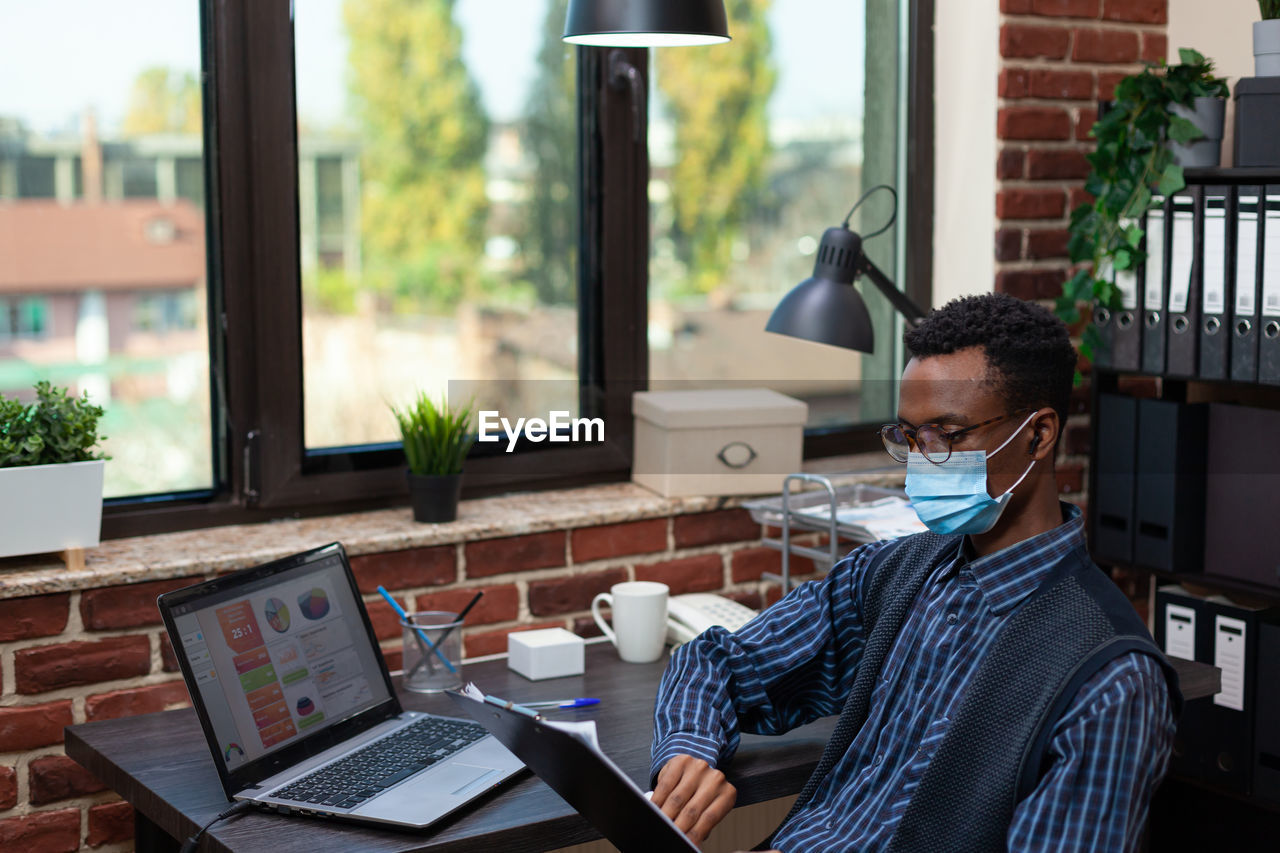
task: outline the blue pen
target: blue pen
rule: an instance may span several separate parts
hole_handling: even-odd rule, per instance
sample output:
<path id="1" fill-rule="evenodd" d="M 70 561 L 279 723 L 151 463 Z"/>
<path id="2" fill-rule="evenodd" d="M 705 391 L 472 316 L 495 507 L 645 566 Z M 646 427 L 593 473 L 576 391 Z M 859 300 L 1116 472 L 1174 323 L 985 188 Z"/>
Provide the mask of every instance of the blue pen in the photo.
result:
<path id="1" fill-rule="evenodd" d="M 597 698 L 574 698 L 576 699 L 556 700 L 533 702 L 524 702 L 519 704 L 526 708 L 553 708 L 566 709 L 591 706 L 599 704 L 600 700 Z"/>
<path id="2" fill-rule="evenodd" d="M 456 674 L 457 670 L 451 663 L 427 637 L 421 628 L 415 628 L 415 632 L 419 640 L 436 655 L 450 672 Z M 409 623 L 408 614 L 380 584 L 376 590 L 391 606 L 403 623 Z"/>

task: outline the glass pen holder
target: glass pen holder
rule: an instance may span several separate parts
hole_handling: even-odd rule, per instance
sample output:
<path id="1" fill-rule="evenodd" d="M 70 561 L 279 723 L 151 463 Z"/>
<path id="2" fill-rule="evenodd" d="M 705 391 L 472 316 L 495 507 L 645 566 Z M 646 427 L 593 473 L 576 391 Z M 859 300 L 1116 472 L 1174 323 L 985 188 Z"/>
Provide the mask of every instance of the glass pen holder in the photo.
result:
<path id="1" fill-rule="evenodd" d="M 408 614 L 401 622 L 403 633 L 403 688 L 411 692 L 434 693 L 461 687 L 461 621 L 456 612 L 438 611 L 424 611 Z"/>

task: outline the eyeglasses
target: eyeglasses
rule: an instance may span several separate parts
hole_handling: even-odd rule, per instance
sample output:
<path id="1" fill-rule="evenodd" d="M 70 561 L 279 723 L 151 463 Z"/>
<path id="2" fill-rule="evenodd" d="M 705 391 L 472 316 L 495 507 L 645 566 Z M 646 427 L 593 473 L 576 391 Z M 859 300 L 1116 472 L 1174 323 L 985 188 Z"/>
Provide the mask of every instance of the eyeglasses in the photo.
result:
<path id="1" fill-rule="evenodd" d="M 899 462 L 906 462 L 911 451 L 917 448 L 931 463 L 942 464 L 948 460 L 952 452 L 952 443 L 958 438 L 981 427 L 1001 421 L 1028 410 L 1019 411 L 1000 415 L 960 429 L 947 431 L 937 424 L 923 424 L 914 428 L 895 423 L 882 425 L 879 432 L 885 448 L 892 458 Z"/>

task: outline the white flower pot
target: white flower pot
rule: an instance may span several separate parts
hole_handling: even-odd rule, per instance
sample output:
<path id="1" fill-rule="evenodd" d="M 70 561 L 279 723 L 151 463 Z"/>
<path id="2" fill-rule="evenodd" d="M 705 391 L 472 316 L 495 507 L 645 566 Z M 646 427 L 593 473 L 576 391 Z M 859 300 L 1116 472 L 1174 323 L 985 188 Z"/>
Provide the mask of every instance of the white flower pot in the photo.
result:
<path id="1" fill-rule="evenodd" d="M 100 543 L 103 483 L 105 461 L 98 461 L 6 468 L 0 468 L 0 557 L 94 547 Z"/>
<path id="2" fill-rule="evenodd" d="M 1252 26 L 1253 44 L 1253 51 L 1255 59 L 1255 77 L 1280 76 L 1280 19 L 1255 21 Z"/>

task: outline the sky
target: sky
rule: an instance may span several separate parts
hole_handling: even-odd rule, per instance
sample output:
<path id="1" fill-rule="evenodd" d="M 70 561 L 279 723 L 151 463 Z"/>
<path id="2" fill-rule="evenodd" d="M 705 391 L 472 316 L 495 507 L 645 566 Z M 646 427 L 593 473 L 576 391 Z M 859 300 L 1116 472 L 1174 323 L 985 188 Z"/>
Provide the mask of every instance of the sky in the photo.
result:
<path id="1" fill-rule="evenodd" d="M 82 109 L 93 106 L 104 131 L 110 133 L 122 120 L 133 80 L 141 69 L 157 65 L 193 71 L 199 68 L 199 17 L 197 0 L 0 0 L 0 116 L 21 118 L 31 129 L 43 134 L 76 129 Z M 774 0 L 770 13 L 778 80 L 769 110 L 771 119 L 849 118 L 862 115 L 864 0 Z M 464 32 L 464 58 L 478 81 L 489 114 L 500 122 L 518 117 L 532 79 L 547 0 L 458 0 L 455 16 Z M 306 122 L 319 126 L 341 121 L 345 99 L 345 43 L 341 23 L 342 0 L 294 0 L 300 112 Z M 733 44 L 687 49 L 730 50 Z"/>

